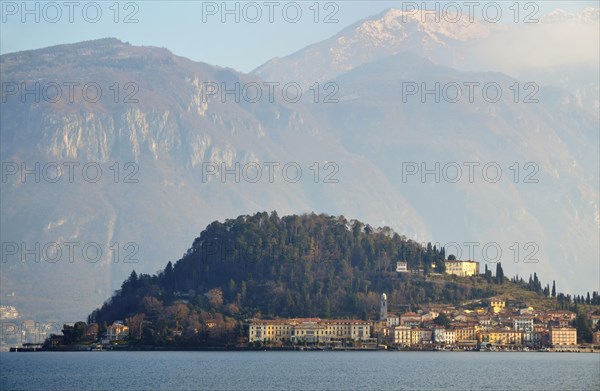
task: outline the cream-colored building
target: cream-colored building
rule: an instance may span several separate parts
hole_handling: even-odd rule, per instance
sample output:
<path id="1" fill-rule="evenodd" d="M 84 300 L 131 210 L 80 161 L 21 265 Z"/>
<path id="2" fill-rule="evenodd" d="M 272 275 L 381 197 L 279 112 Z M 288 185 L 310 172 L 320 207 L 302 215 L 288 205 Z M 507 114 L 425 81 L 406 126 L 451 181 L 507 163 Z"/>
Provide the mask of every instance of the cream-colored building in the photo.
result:
<path id="1" fill-rule="evenodd" d="M 331 336 L 328 332 L 327 326 L 319 321 L 308 320 L 310 321 L 304 321 L 294 325 L 292 331 L 291 340 L 295 342 L 303 342 L 305 341 L 309 343 L 326 342 L 331 342 Z"/>
<path id="2" fill-rule="evenodd" d="M 533 330 L 533 317 L 525 316 L 518 316 L 513 318 L 513 329 L 517 331 L 530 332 L 534 331 Z"/>
<path id="3" fill-rule="evenodd" d="M 447 274 L 456 275 L 462 277 L 477 275 L 479 274 L 479 262 L 468 260 L 445 260 L 446 272 Z"/>
<path id="4" fill-rule="evenodd" d="M 359 320 L 323 320 L 319 318 L 298 318 L 294 319 L 264 320 L 254 320 L 249 323 L 249 342 L 280 342 L 288 340 L 295 342 L 307 342 L 312 343 L 346 339 L 353 340 L 365 340 L 371 338 L 371 322 Z"/>
<path id="5" fill-rule="evenodd" d="M 388 316 L 386 320 L 386 326 L 390 328 L 391 328 L 400 324 L 400 318 L 398 315 L 392 314 L 388 314 Z"/>
<path id="6" fill-rule="evenodd" d="M 129 337 L 129 327 L 118 321 L 107 327 L 106 334 L 108 340 L 111 341 L 121 340 L 125 339 Z"/>
<path id="7" fill-rule="evenodd" d="M 371 322 L 360 320 L 345 320 L 326 320 L 322 322 L 326 325 L 327 332 L 331 339 L 349 339 L 357 341 L 358 340 L 365 340 L 371 338 Z"/>
<path id="8" fill-rule="evenodd" d="M 454 329 L 456 342 L 468 341 L 472 341 L 477 340 L 477 333 L 474 327 L 461 327 Z"/>
<path id="9" fill-rule="evenodd" d="M 421 329 L 416 328 L 412 328 L 411 331 L 411 346 L 415 346 L 421 344 L 422 342 L 422 336 Z"/>
<path id="10" fill-rule="evenodd" d="M 292 325 L 284 320 L 254 320 L 249 325 L 249 342 L 260 342 L 283 341 L 291 338 L 292 332 Z"/>
<path id="11" fill-rule="evenodd" d="M 577 345 L 577 329 L 570 327 L 559 328 L 552 327 L 550 330 L 550 344 L 553 346 L 573 346 Z"/>
<path id="12" fill-rule="evenodd" d="M 396 264 L 396 272 L 401 273 L 407 273 L 408 271 L 408 265 L 406 261 L 398 261 Z"/>
<path id="13" fill-rule="evenodd" d="M 456 334 L 455 330 L 451 329 L 446 329 L 445 338 L 446 336 L 446 344 L 449 345 L 454 345 L 456 342 Z"/>
<path id="14" fill-rule="evenodd" d="M 480 336 L 482 341 L 485 341 L 493 344 L 506 345 L 510 344 L 515 345 L 521 345 L 523 342 L 523 332 L 519 331 L 511 330 L 488 330 L 482 332 Z"/>
<path id="15" fill-rule="evenodd" d="M 412 332 L 410 326 L 396 326 L 394 329 L 394 344 L 401 346 L 412 346 Z"/>

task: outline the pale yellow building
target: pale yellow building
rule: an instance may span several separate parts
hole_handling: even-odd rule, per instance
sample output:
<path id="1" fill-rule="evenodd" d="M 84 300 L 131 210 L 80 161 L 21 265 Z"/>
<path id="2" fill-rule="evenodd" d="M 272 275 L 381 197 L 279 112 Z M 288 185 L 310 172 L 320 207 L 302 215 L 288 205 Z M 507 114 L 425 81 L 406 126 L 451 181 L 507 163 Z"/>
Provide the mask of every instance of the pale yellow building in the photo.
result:
<path id="1" fill-rule="evenodd" d="M 573 346 L 577 345 L 577 329 L 570 327 L 558 328 L 552 327 L 554 328 L 550 328 L 550 344 L 553 346 Z"/>
<path id="2" fill-rule="evenodd" d="M 455 341 L 458 343 L 469 341 L 476 341 L 477 339 L 477 332 L 475 328 L 473 327 L 462 327 L 454 329 L 455 335 Z"/>
<path id="3" fill-rule="evenodd" d="M 107 337 L 109 341 L 123 340 L 129 337 L 129 327 L 120 322 L 114 322 L 112 325 L 108 326 L 106 331 Z"/>
<path id="4" fill-rule="evenodd" d="M 600 345 L 600 331 L 597 331 L 593 333 L 593 336 L 592 343 L 596 345 Z"/>
<path id="5" fill-rule="evenodd" d="M 455 330 L 451 329 L 447 329 L 446 332 L 446 344 L 449 345 L 454 345 L 456 342 L 456 334 Z"/>
<path id="6" fill-rule="evenodd" d="M 506 303 L 504 299 L 496 297 L 490 299 L 490 306 L 494 313 L 498 313 L 499 312 L 506 307 Z"/>
<path id="7" fill-rule="evenodd" d="M 371 322 L 360 320 L 353 320 L 338 319 L 336 320 L 324 320 L 323 322 L 326 327 L 326 330 L 331 339 L 340 339 L 363 340 L 371 338 Z"/>
<path id="8" fill-rule="evenodd" d="M 421 329 L 416 328 L 412 328 L 411 331 L 411 346 L 416 346 L 422 343 L 423 342 L 422 338 L 423 334 L 421 333 Z"/>
<path id="9" fill-rule="evenodd" d="M 462 277 L 473 276 L 479 274 L 479 262 L 468 260 L 445 260 L 446 272 L 447 274 L 456 275 Z"/>
<path id="10" fill-rule="evenodd" d="M 249 342 L 256 342 L 254 341 L 265 342 L 282 341 L 291 338 L 292 326 L 285 320 L 255 320 L 250 323 L 249 328 Z"/>
<path id="11" fill-rule="evenodd" d="M 523 342 L 523 332 L 519 331 L 511 330 L 489 330 L 481 332 L 481 340 L 494 344 L 503 345 L 513 344 L 514 345 L 521 345 Z"/>
<path id="12" fill-rule="evenodd" d="M 412 332 L 410 326 L 396 326 L 394 329 L 394 344 L 401 346 L 412 346 Z"/>
<path id="13" fill-rule="evenodd" d="M 371 338 L 371 322 L 359 320 L 323 320 L 319 318 L 298 318 L 294 319 L 264 320 L 254 320 L 249 323 L 249 342 L 282 342 L 288 340 L 296 342 L 307 342 L 311 343 L 320 342 L 329 342 L 333 340 L 341 340 L 345 339 L 354 340 L 365 340 Z"/>

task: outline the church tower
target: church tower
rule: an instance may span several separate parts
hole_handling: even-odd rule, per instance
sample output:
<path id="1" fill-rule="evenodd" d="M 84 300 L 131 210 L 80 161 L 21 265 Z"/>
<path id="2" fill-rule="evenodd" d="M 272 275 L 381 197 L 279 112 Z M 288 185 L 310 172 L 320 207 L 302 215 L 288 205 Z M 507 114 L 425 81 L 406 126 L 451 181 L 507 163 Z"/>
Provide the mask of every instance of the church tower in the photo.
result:
<path id="1" fill-rule="evenodd" d="M 380 314 L 379 316 L 380 320 L 384 321 L 387 320 L 387 296 L 384 292 L 381 296 L 380 303 Z"/>

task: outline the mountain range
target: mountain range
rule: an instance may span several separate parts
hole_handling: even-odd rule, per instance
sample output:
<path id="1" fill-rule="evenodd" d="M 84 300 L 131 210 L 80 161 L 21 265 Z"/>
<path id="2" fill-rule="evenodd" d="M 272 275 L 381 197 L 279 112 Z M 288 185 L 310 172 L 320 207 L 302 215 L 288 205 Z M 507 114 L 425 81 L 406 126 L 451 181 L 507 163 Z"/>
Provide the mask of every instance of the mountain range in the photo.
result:
<path id="1" fill-rule="evenodd" d="M 519 65 L 518 72 L 491 61 L 490 48 L 513 34 L 515 27 L 475 23 L 443 25 L 408 17 L 395 9 L 349 25 L 335 36 L 280 59 L 272 59 L 249 74 L 182 58 L 163 48 L 136 46 L 111 38 L 2 55 L 0 59 L 2 86 L 61 85 L 62 99 L 55 99 L 49 86 L 40 100 L 2 90 L 0 155 L 3 163 L 1 222 L 3 249 L 1 284 L 2 304 L 17 305 L 23 314 L 42 320 L 76 320 L 104 301 L 132 270 L 149 274 L 178 258 L 210 221 L 273 209 L 282 214 L 319 212 L 359 219 L 375 226 L 386 225 L 418 242 L 436 241 L 463 258 L 496 259 L 492 250 L 500 248 L 506 275 L 537 273 L 545 280 L 556 279 L 565 290 L 594 289 L 598 286 L 599 222 L 598 75 L 590 76 L 590 63 L 562 64 L 549 70 Z M 586 10 L 581 16 L 555 12 L 533 28 L 560 31 L 571 23 L 598 28 L 598 10 Z M 498 85 L 504 95 L 495 103 L 478 88 L 471 103 L 467 98 L 467 85 Z M 235 88 L 236 83 L 249 94 L 258 87 L 263 97 L 254 101 L 214 91 L 219 88 Z M 448 88 L 438 103 L 432 95 L 411 94 L 412 88 L 434 88 L 436 83 Z M 282 98 L 282 85 L 296 82 L 304 92 L 301 100 Z M 85 164 L 102 167 L 102 177 L 95 183 L 81 172 Z M 65 171 L 59 181 L 41 169 L 56 163 Z M 501 168 L 502 176 L 495 182 L 483 173 L 482 167 Z M 39 162 L 41 180 L 18 174 L 35 166 Z M 431 173 L 421 178 L 422 169 L 433 169 L 440 163 L 440 181 Z M 79 253 L 90 244 L 103 252 L 101 256 Z M 73 182 L 67 180 L 65 162 L 76 168 Z M 76 243 L 76 255 L 70 260 L 65 243 Z M 59 247 L 63 250 L 58 259 L 42 252 Z M 66 98 L 70 83 L 76 83 L 73 103 Z M 92 97 L 82 98 L 85 84 L 92 83 Z M 266 97 L 271 83 L 278 83 L 272 101 Z M 480 244 L 475 254 L 467 254 L 472 241 Z M 495 242 L 489 254 L 481 254 L 481 247 Z M 457 166 L 463 171 L 460 181 L 452 180 Z M 102 99 L 93 100 L 96 86 L 102 88 Z M 472 181 L 468 180 L 468 163 L 475 169 Z M 463 93 L 454 101 L 457 85 Z M 17 167 L 17 175 L 4 175 Z"/>

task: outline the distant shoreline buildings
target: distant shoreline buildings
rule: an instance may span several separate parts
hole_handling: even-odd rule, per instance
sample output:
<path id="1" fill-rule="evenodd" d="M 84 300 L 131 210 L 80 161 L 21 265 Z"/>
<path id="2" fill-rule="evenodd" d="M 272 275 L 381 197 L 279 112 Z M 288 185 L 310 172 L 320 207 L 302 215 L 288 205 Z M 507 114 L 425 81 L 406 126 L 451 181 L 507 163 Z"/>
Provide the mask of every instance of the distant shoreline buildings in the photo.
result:
<path id="1" fill-rule="evenodd" d="M 249 323 L 249 342 L 278 342 L 289 341 L 293 343 L 329 343 L 337 340 L 368 341 L 373 342 L 371 335 L 372 322 L 352 319 L 347 320 L 341 319 L 324 320 L 319 318 L 295 318 L 293 319 L 269 320 L 254 320 Z"/>
<path id="2" fill-rule="evenodd" d="M 462 309 L 447 305 L 433 305 L 414 312 L 405 312 L 398 315 L 388 312 L 387 294 L 383 293 L 380 299 L 379 320 L 301 318 L 264 320 L 260 319 L 253 319 L 248 322 L 248 342 L 267 345 L 304 344 L 338 344 L 343 341 L 354 345 L 363 346 L 404 349 L 455 350 L 528 350 L 532 349 L 575 350 L 582 348 L 577 342 L 577 329 L 572 326 L 577 314 L 566 310 L 536 310 L 532 308 L 518 308 L 507 305 L 506 299 L 495 297 L 487 300 L 488 305 L 474 310 Z M 595 331 L 594 336 L 594 343 L 600 350 L 600 331 Z M 589 313 L 588 318 L 598 322 L 600 316 Z"/>

